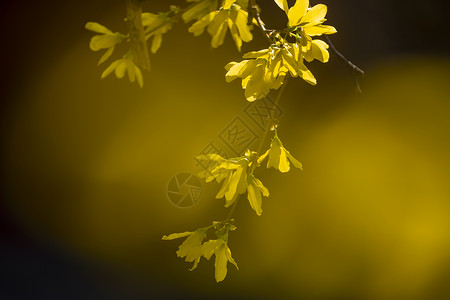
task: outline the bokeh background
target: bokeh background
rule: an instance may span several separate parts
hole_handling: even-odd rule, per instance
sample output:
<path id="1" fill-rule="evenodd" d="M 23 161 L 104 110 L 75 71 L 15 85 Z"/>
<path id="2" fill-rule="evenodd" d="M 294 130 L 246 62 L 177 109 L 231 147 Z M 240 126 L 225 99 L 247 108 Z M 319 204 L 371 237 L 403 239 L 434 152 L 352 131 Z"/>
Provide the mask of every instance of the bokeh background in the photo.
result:
<path id="1" fill-rule="evenodd" d="M 339 30 L 331 39 L 339 50 L 367 72 L 361 83 L 363 94 L 356 94 L 352 74 L 333 56 L 328 64 L 309 64 L 319 83 L 315 88 L 299 80 L 291 80 L 281 103 L 284 112 L 279 133 L 286 147 L 304 164 L 304 170 L 280 174 L 270 169 L 259 174 L 272 195 L 263 202 L 264 215 L 258 218 L 243 200 L 235 212 L 237 230 L 231 234 L 229 245 L 241 270 L 230 267 L 226 280 L 218 285 L 214 280 L 213 262 L 202 262 L 197 270 L 189 272 L 189 265 L 175 255 L 179 242 L 160 241 L 162 234 L 192 230 L 227 216 L 222 202 L 213 198 L 217 185 L 207 185 L 200 201 L 190 209 L 178 209 L 166 197 L 167 182 L 178 172 L 195 172 L 195 157 L 247 104 L 238 82 L 225 83 L 223 65 L 240 57 L 229 35 L 224 46 L 211 50 L 209 36 L 193 37 L 180 22 L 165 36 L 159 53 L 151 55 L 152 71 L 144 74 L 144 88 L 113 77 L 99 80 L 105 66 L 96 67 L 100 54 L 91 52 L 88 45 L 92 33 L 83 29 L 86 21 L 97 21 L 116 31 L 125 31 L 125 0 L 62 1 L 6 1 L 1 4 L 2 110 L 1 264 L 0 299 L 321 299 L 403 300 L 450 299 L 450 62 L 444 1 L 377 1 L 373 0 L 319 1 L 329 6 L 328 23 Z M 270 1 L 260 1 L 268 27 L 280 27 L 284 24 L 283 13 Z M 170 3 L 185 6 L 184 1 L 146 1 L 144 9 L 151 12 L 166 11 Z M 255 30 L 253 43 L 243 46 L 243 52 L 267 47 L 262 36 Z"/>

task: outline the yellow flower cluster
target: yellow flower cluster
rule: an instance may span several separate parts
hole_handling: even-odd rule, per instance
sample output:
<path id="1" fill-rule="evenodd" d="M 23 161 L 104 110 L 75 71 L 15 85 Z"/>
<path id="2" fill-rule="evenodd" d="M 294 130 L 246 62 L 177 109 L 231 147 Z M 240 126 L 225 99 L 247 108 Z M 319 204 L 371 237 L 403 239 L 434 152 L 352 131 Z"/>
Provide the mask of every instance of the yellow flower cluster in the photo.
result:
<path id="1" fill-rule="evenodd" d="M 233 224 L 233 220 L 230 221 L 222 222 L 213 222 L 213 225 L 205 228 L 200 228 L 193 232 L 176 233 L 161 237 L 164 240 L 171 240 L 186 237 L 188 238 L 179 246 L 177 253 L 176 251 L 178 257 L 183 258 L 188 262 L 194 262 L 193 266 L 190 270 L 195 270 L 202 256 L 208 260 L 215 254 L 215 278 L 217 282 L 219 282 L 225 279 L 227 272 L 227 263 L 230 262 L 238 269 L 237 264 L 231 255 L 231 251 L 228 246 L 228 232 L 237 229 Z M 207 232 L 212 228 L 214 228 L 217 239 L 202 242 L 207 238 Z"/>
<path id="2" fill-rule="evenodd" d="M 259 51 L 246 53 L 243 58 L 247 59 L 240 62 L 232 62 L 226 65 L 226 81 L 230 82 L 237 78 L 242 78 L 242 87 L 245 91 L 245 96 L 248 101 L 254 101 L 264 97 L 273 89 L 277 89 L 284 83 L 284 79 L 288 74 L 293 77 L 300 77 L 310 84 L 315 85 L 317 82 L 314 76 L 309 69 L 305 66 L 304 61 L 310 62 L 315 59 L 324 63 L 329 60 L 328 46 L 324 41 L 311 38 L 319 35 L 336 33 L 336 29 L 331 26 L 321 24 L 326 21 L 325 16 L 327 12 L 327 6 L 320 4 L 309 9 L 309 0 L 297 0 L 293 7 L 289 8 L 286 0 L 274 0 L 286 12 L 288 19 L 288 26 L 283 36 L 280 32 L 273 36 L 273 43 L 269 48 Z M 286 40 L 288 36 L 295 37 L 296 43 L 291 43 Z"/>
<path id="3" fill-rule="evenodd" d="M 284 173 L 289 171 L 290 167 L 290 162 L 297 168 L 302 169 L 301 163 L 292 156 L 284 147 L 275 130 L 274 137 L 273 137 L 270 148 L 261 156 L 254 152 L 248 150 L 245 155 L 237 158 L 226 159 L 217 154 L 200 155 L 196 159 L 209 162 L 208 169 L 201 171 L 198 176 L 208 182 L 215 180 L 222 185 L 216 196 L 217 199 L 225 198 L 225 207 L 229 207 L 237 200 L 238 196 L 247 192 L 247 197 L 251 207 L 255 211 L 258 216 L 262 216 L 262 196 L 269 197 L 269 190 L 263 185 L 261 181 L 254 176 L 254 170 L 269 156 L 267 168 L 273 167 Z"/>
<path id="4" fill-rule="evenodd" d="M 216 196 L 216 199 L 225 198 L 225 207 L 229 207 L 237 200 L 238 196 L 247 192 L 249 202 L 252 208 L 258 215 L 262 215 L 262 196 L 268 197 L 269 193 L 268 188 L 264 187 L 260 180 L 254 177 L 253 172 L 255 168 L 259 166 L 257 162 L 258 156 L 256 152 L 252 152 L 248 150 L 244 156 L 230 159 L 225 159 L 216 154 L 201 155 L 196 158 L 199 160 L 207 160 L 212 161 L 208 170 L 205 170 L 199 173 L 199 178 L 205 178 L 207 182 L 209 182 L 215 179 L 218 183 L 222 183 L 222 186 Z"/>

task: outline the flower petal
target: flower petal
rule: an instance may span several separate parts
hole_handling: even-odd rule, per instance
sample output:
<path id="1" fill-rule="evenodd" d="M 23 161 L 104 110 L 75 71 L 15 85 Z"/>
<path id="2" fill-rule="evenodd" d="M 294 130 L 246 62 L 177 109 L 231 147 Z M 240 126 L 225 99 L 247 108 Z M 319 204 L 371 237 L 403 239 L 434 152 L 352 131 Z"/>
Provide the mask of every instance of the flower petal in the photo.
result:
<path id="1" fill-rule="evenodd" d="M 117 60 L 111 63 L 110 66 L 107 67 L 102 74 L 101 78 L 103 79 L 104 78 L 113 72 L 119 64 L 120 62 L 121 64 L 121 60 L 119 60 L 121 59 Z"/>
<path id="2" fill-rule="evenodd" d="M 113 32 L 106 27 L 96 22 L 88 22 L 85 24 L 85 28 L 88 30 L 99 33 L 104 34 L 113 34 Z"/>
<path id="3" fill-rule="evenodd" d="M 288 23 L 290 27 L 295 26 L 299 24 L 301 19 L 305 14 L 309 5 L 309 0 L 297 0 L 293 7 L 290 8 L 288 12 L 288 17 L 289 21 Z"/>
<path id="4" fill-rule="evenodd" d="M 288 14 L 289 9 L 288 5 L 287 0 L 274 0 L 277 5 Z"/>
<path id="5" fill-rule="evenodd" d="M 323 34 L 327 34 L 327 35 L 336 33 L 337 31 L 333 26 L 325 25 L 315 25 L 317 26 L 305 27 L 304 30 L 305 34 L 309 36 L 319 36 Z"/>
<path id="6" fill-rule="evenodd" d="M 99 61 L 98 64 L 99 65 L 106 61 L 112 54 L 114 50 L 114 46 L 109 48 L 108 48 L 102 56 Z"/>
<path id="7" fill-rule="evenodd" d="M 325 21 L 325 17 L 327 13 L 327 6 L 322 4 L 318 4 L 308 10 L 301 20 L 301 24 L 305 24 L 307 26 L 315 25 L 323 23 Z"/>
<path id="8" fill-rule="evenodd" d="M 162 238 L 162 240 L 171 240 L 180 238 L 184 237 L 189 236 L 195 232 L 184 232 L 182 233 L 174 233 L 167 236 L 168 235 L 164 235 Z"/>

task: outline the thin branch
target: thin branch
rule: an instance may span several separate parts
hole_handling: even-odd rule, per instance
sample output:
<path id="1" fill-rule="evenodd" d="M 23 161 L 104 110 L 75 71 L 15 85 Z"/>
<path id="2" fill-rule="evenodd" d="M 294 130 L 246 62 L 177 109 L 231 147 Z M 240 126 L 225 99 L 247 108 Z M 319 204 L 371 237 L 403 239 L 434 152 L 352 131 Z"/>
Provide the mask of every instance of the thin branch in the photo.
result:
<path id="1" fill-rule="evenodd" d="M 349 68 L 353 75 L 358 93 L 362 93 L 361 86 L 360 88 L 359 80 L 358 76 L 363 77 L 365 74 L 365 72 L 349 60 L 341 53 L 336 49 L 334 45 L 330 39 L 327 35 L 324 35 L 326 40 L 328 43 L 333 53 Z"/>
<path id="2" fill-rule="evenodd" d="M 270 30 L 266 29 L 265 25 L 262 20 L 261 17 L 260 12 L 260 8 L 255 4 L 253 4 L 250 8 L 250 3 L 253 1 L 249 2 L 249 16 L 252 15 L 255 19 L 257 22 L 258 26 L 263 33 L 265 37 L 269 42 L 271 45 L 273 42 L 272 38 L 271 36 L 274 31 L 275 30 Z M 251 10 L 251 14 L 250 12 Z"/>

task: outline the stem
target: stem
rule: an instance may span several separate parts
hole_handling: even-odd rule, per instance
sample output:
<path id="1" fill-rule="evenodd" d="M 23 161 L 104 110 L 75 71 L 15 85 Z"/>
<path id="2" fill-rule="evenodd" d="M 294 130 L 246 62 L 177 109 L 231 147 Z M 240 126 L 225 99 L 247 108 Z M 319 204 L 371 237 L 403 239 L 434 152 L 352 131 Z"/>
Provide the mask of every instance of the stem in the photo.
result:
<path id="1" fill-rule="evenodd" d="M 235 201 L 232 205 L 230 210 L 226 218 L 224 219 L 227 220 L 231 219 L 231 215 L 232 216 L 234 212 L 238 202 L 242 194 L 238 195 L 236 200 Z"/>
<path id="2" fill-rule="evenodd" d="M 127 0 L 127 18 L 129 25 L 129 30 L 131 45 L 132 53 L 134 61 L 141 67 L 147 70 L 150 70 L 150 62 L 146 39 L 145 38 L 144 31 L 142 23 L 142 3 L 138 0 Z"/>
<path id="3" fill-rule="evenodd" d="M 259 152 L 260 153 L 266 139 L 268 133 L 273 125 L 272 122 L 268 122 L 265 129 L 264 134 L 260 140 L 260 142 L 257 152 L 259 156 Z M 284 83 L 283 84 L 278 93 L 275 102 L 274 107 L 277 107 L 280 101 L 285 89 L 288 82 L 289 77 L 287 76 Z M 230 210 L 225 220 L 229 220 L 233 214 L 234 212 L 238 202 L 242 195 L 243 194 L 240 194 L 232 205 Z M 270 114 L 270 120 L 273 120 L 274 112 L 273 110 Z"/>
<path id="4" fill-rule="evenodd" d="M 259 156 L 265 141 L 268 133 L 273 125 L 274 110 L 270 114 L 270 122 L 267 123 L 264 133 L 263 137 L 260 139 L 260 143 L 257 149 L 258 149 L 257 152 Z M 289 75 L 287 75 L 285 81 L 278 92 L 277 97 L 274 104 L 274 108 L 276 108 L 278 105 L 280 101 L 285 89 L 289 79 Z"/>
<path id="5" fill-rule="evenodd" d="M 349 60 L 341 53 L 336 49 L 334 45 L 330 39 L 326 34 L 325 38 L 331 49 L 334 54 L 349 68 L 353 75 L 358 93 L 362 93 L 359 82 L 358 75 L 362 77 L 365 75 L 364 71 L 354 64 Z"/>

